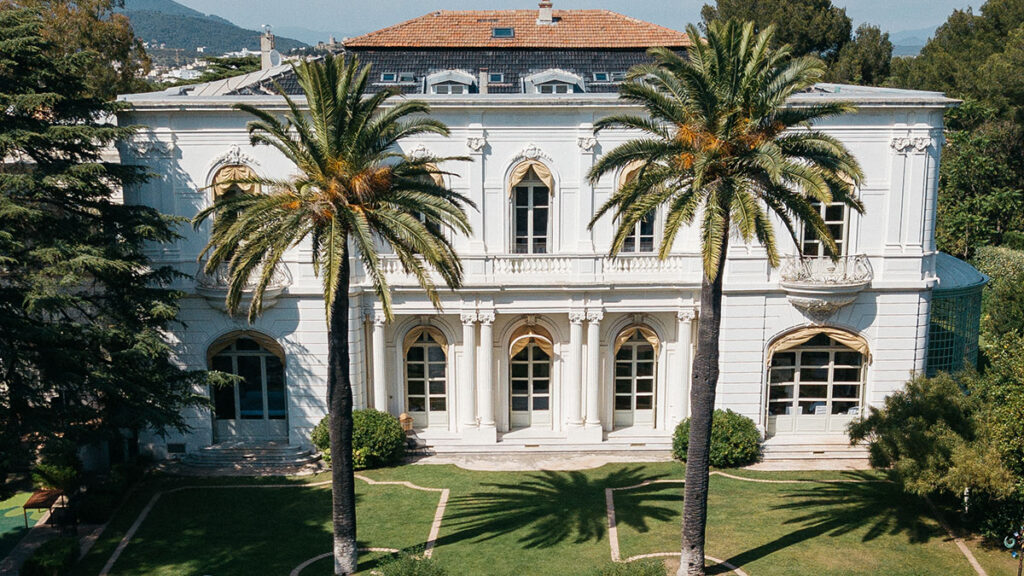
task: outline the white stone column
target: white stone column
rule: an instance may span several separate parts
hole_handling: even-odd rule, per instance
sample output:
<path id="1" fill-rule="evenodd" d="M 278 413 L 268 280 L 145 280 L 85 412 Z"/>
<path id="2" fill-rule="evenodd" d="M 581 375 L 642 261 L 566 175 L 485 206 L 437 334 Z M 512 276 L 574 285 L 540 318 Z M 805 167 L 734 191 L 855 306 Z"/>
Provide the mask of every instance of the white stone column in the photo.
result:
<path id="1" fill-rule="evenodd" d="M 493 354 L 493 323 L 496 315 L 491 311 L 479 313 L 478 317 L 480 324 L 480 341 L 478 383 L 478 405 L 480 428 L 495 428 L 494 407 Z"/>
<path id="2" fill-rule="evenodd" d="M 372 367 L 374 399 L 373 404 L 374 409 L 384 412 L 388 412 L 388 398 L 386 381 L 385 358 L 386 354 L 385 347 L 385 325 L 386 317 L 383 311 L 374 312 L 372 339 Z"/>
<path id="3" fill-rule="evenodd" d="M 599 310 L 590 310 L 587 314 L 587 350 L 586 415 L 586 426 L 601 429 L 600 413 L 601 407 L 600 342 L 600 322 L 603 318 L 603 312 Z"/>
<path id="4" fill-rule="evenodd" d="M 696 316 L 695 310 L 691 308 L 684 308 L 677 311 L 677 340 L 679 348 L 679 360 L 676 367 L 682 375 L 678 381 L 683 384 L 676 392 L 677 396 L 670 417 L 669 426 L 673 429 L 679 422 L 688 416 L 688 404 L 691 381 L 692 322 Z"/>
<path id="5" fill-rule="evenodd" d="M 476 328 L 475 324 L 477 317 L 475 312 L 461 313 L 461 320 L 463 325 L 462 358 L 461 357 L 462 367 L 458 384 L 459 412 L 459 417 L 461 424 L 461 428 L 464 432 L 478 425 L 476 412 L 475 397 L 476 365 L 475 359 L 476 343 Z"/>
<path id="6" fill-rule="evenodd" d="M 565 384 L 565 412 L 566 424 L 571 428 L 580 427 L 583 423 L 581 415 L 581 368 L 583 337 L 582 323 L 586 317 L 583 311 L 571 311 L 569 315 L 570 324 L 569 353 L 564 380 Z"/>

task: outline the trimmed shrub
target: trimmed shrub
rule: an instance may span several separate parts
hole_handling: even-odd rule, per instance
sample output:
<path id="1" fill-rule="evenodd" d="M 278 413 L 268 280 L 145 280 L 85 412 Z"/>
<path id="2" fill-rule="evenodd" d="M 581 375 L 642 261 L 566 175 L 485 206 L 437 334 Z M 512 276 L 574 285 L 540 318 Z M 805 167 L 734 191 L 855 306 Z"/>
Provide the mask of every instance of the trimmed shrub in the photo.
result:
<path id="1" fill-rule="evenodd" d="M 448 572 L 433 559 L 420 556 L 406 555 L 400 555 L 383 561 L 374 573 L 383 576 L 448 576 Z"/>
<path id="2" fill-rule="evenodd" d="M 397 418 L 387 413 L 371 409 L 353 411 L 353 462 L 355 468 L 372 468 L 397 464 L 404 457 L 406 436 Z"/>
<path id="3" fill-rule="evenodd" d="M 353 411 L 353 462 L 356 469 L 372 468 L 397 464 L 404 457 L 406 437 L 399 421 L 388 413 L 368 409 Z M 328 432 L 329 416 L 325 416 L 314 428 L 311 433 L 311 441 L 321 453 L 325 462 L 331 462 L 330 446 Z"/>
<path id="4" fill-rule="evenodd" d="M 759 459 L 761 438 L 755 424 L 751 419 L 730 410 L 716 410 L 713 414 L 710 453 L 710 464 L 715 467 L 726 468 L 743 466 L 754 463 Z M 690 418 L 681 421 L 675 431 L 673 441 L 673 458 L 685 462 L 688 447 L 690 424 Z"/>
<path id="5" fill-rule="evenodd" d="M 80 548 L 77 538 L 71 537 L 62 537 L 44 543 L 26 560 L 21 569 L 22 576 L 64 576 L 70 573 L 80 553 Z"/>
<path id="6" fill-rule="evenodd" d="M 593 573 L 596 576 L 666 576 L 666 568 L 663 562 L 658 560 L 644 560 L 624 563 L 613 563 Z"/>

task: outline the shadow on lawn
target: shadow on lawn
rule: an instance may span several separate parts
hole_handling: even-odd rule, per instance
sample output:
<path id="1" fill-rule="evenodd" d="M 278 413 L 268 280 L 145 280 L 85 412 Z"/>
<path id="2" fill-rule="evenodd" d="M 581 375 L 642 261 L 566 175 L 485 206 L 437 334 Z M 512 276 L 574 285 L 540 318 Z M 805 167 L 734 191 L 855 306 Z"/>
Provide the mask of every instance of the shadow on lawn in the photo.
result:
<path id="1" fill-rule="evenodd" d="M 583 472 L 556 472 L 546 471 L 527 475 L 524 480 L 514 483 L 492 483 L 483 485 L 485 490 L 452 499 L 445 523 L 453 531 L 439 540 L 438 546 L 468 540 L 483 541 L 522 531 L 518 541 L 525 548 L 550 548 L 565 542 L 577 544 L 604 539 L 607 531 L 605 488 L 635 485 L 653 478 L 641 466 L 613 471 L 603 478 L 596 478 Z M 656 501 L 669 499 L 663 495 L 651 494 L 648 500 L 639 499 L 624 522 L 634 523 L 646 530 L 646 517 L 664 518 L 677 513 Z"/>
<path id="2" fill-rule="evenodd" d="M 910 543 L 925 543 L 934 538 L 945 538 L 946 534 L 934 521 L 927 505 L 922 499 L 905 493 L 895 484 L 878 480 L 875 476 L 858 473 L 850 477 L 861 482 L 807 485 L 784 496 L 788 501 L 774 507 L 774 509 L 803 512 L 784 523 L 799 528 L 762 545 L 729 558 L 731 564 L 741 567 L 786 548 L 820 536 L 836 537 L 863 530 L 862 543 L 884 536 L 906 535 Z"/>

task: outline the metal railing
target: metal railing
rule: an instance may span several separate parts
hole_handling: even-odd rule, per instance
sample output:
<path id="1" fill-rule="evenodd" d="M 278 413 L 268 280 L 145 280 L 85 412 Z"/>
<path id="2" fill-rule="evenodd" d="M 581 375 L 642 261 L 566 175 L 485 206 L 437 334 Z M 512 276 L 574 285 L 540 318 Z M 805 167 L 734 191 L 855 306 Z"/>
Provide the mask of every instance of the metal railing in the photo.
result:
<path id="1" fill-rule="evenodd" d="M 868 258 L 864 255 L 847 255 L 834 260 L 829 257 L 813 257 L 795 256 L 785 257 L 780 268 L 780 278 L 784 284 L 793 284 L 823 286 L 831 285 L 840 286 L 850 286 L 865 285 L 871 282 L 873 278 L 873 271 Z"/>

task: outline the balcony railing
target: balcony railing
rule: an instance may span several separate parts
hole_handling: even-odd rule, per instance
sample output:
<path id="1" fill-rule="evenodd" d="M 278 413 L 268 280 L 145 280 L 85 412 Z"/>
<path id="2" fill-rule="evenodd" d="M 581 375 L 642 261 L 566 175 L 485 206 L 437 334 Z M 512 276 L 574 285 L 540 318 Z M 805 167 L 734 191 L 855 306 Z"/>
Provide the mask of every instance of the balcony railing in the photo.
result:
<path id="1" fill-rule="evenodd" d="M 229 266 L 223 263 L 210 273 L 205 271 L 205 264 L 201 264 L 195 276 L 196 282 L 196 291 L 214 306 L 222 310 L 226 308 L 226 296 L 230 282 Z M 268 308 L 274 305 L 278 297 L 287 288 L 292 285 L 293 280 L 289 271 L 285 265 L 279 265 L 275 269 L 263 297 L 263 307 Z M 242 308 L 247 307 L 250 299 L 250 295 L 255 289 L 259 281 L 261 270 L 257 268 L 243 286 Z"/>
<path id="2" fill-rule="evenodd" d="M 795 256 L 785 258 L 780 269 L 780 277 L 784 285 L 828 286 L 844 287 L 849 286 L 860 286 L 869 284 L 873 278 L 873 271 L 867 257 L 863 255 L 851 255 L 842 257 L 834 261 L 828 257 L 803 257 Z"/>

